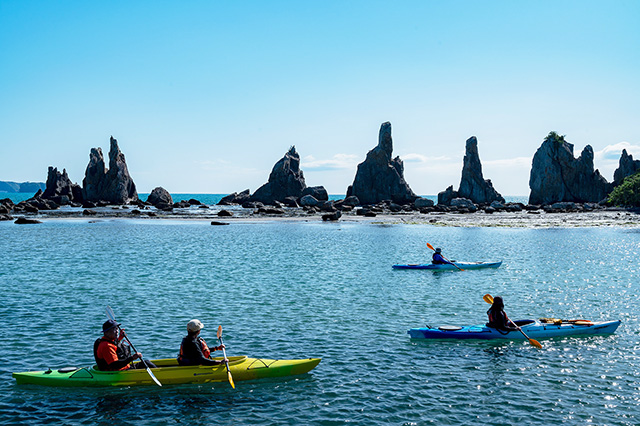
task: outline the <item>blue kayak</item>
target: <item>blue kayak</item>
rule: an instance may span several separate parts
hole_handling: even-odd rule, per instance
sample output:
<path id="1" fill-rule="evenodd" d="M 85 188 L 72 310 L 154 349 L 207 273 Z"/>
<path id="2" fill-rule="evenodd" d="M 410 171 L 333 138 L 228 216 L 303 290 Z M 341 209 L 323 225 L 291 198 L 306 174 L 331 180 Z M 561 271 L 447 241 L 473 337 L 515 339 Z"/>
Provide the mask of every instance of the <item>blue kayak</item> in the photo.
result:
<path id="1" fill-rule="evenodd" d="M 502 265 L 502 261 L 496 262 L 464 262 L 454 261 L 453 263 L 459 267 L 457 269 L 456 266 L 449 264 L 434 264 L 430 263 L 424 264 L 396 264 L 392 265 L 392 268 L 397 269 L 416 269 L 439 270 L 448 270 L 471 269 L 497 268 Z"/>
<path id="2" fill-rule="evenodd" d="M 610 334 L 615 332 L 621 322 L 621 320 L 597 322 L 585 320 L 576 320 L 558 323 L 544 323 L 539 320 L 519 320 L 514 322 L 527 334 L 530 339 L 540 339 L 580 335 Z M 482 325 L 473 325 L 471 326 L 449 326 L 416 328 L 410 329 L 408 333 L 412 339 L 475 339 L 490 340 L 495 339 L 518 340 L 527 340 L 520 331 L 502 331 Z"/>

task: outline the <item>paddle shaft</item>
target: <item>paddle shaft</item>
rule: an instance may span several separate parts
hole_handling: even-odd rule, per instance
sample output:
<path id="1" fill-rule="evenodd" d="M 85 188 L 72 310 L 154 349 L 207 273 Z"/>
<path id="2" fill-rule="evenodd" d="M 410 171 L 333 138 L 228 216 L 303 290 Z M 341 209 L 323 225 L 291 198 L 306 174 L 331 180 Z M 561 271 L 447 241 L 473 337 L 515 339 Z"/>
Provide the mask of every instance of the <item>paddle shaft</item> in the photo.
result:
<path id="1" fill-rule="evenodd" d="M 228 375 L 229 382 L 233 389 L 235 389 L 235 385 L 231 374 L 229 364 L 227 359 L 226 352 L 222 338 L 222 331 L 221 326 L 219 326 L 218 333 L 218 338 L 221 346 L 222 346 L 224 361 L 225 359 L 225 364 Z"/>

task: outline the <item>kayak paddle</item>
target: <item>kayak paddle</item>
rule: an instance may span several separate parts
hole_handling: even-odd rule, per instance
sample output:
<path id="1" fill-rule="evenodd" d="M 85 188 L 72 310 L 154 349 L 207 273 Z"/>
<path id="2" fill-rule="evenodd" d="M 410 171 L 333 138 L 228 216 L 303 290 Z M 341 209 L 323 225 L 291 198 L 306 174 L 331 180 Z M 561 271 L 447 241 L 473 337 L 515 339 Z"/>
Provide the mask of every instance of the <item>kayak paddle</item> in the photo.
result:
<path id="1" fill-rule="evenodd" d="M 534 346 L 539 349 L 542 349 L 542 345 L 537 340 L 529 338 L 523 330 L 518 326 L 510 320 L 513 324 L 517 326 L 519 331 L 520 331 L 529 342 L 532 346 Z M 490 294 L 486 294 L 482 297 L 484 301 L 490 304 L 493 304 L 493 298 Z"/>
<path id="2" fill-rule="evenodd" d="M 229 382 L 233 389 L 235 389 L 235 387 L 231 373 L 229 368 L 229 364 L 227 360 L 225 348 L 223 346 L 223 355 L 225 359 L 225 363 L 228 375 L 228 378 Z M 217 331 L 217 338 L 219 339 L 220 345 L 223 345 L 222 336 L 222 327 L 220 324 Z"/>
<path id="3" fill-rule="evenodd" d="M 158 386 L 162 386 L 161 382 L 157 379 L 143 359 L 141 357 L 141 361 L 146 368 L 146 370 L 152 379 Z M 106 311 L 107 317 L 111 320 L 115 321 L 117 324 L 113 310 L 107 305 Z M 137 351 L 132 343 L 128 337 L 125 332 L 124 336 L 134 352 L 137 353 Z M 118 328 L 121 332 L 122 330 L 118 324 Z"/>
<path id="4" fill-rule="evenodd" d="M 453 262 L 452 262 L 443 256 L 441 255 L 444 259 L 448 261 L 454 266 L 461 271 L 463 271 L 465 270 L 461 268 Z M 429 243 L 427 241 L 427 246 L 432 250 L 435 252 L 436 251 L 433 246 Z"/>

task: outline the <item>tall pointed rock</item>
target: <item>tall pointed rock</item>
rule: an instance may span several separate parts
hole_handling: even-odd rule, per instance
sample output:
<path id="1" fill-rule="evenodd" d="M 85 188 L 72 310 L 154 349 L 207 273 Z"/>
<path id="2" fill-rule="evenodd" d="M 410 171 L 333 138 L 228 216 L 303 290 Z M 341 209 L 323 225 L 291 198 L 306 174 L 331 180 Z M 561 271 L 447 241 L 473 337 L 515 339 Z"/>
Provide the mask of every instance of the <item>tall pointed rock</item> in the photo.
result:
<path id="1" fill-rule="evenodd" d="M 362 204 L 374 204 L 386 200 L 390 200 L 400 204 L 411 203 L 419 197 L 413 193 L 403 176 L 404 170 L 402 160 L 398 157 L 392 159 L 393 145 L 391 134 L 391 122 L 384 122 L 380 128 L 378 145 L 368 152 L 365 161 L 359 164 L 354 181 L 347 191 L 347 196 L 356 196 Z"/>
<path id="2" fill-rule="evenodd" d="M 477 204 L 481 204 L 490 203 L 494 201 L 505 202 L 504 198 L 493 187 L 491 180 L 484 180 L 482 172 L 482 167 L 479 156 L 476 137 L 473 136 L 466 141 L 466 151 L 463 163 L 462 175 L 460 185 L 458 192 L 458 197 L 466 198 Z"/>
<path id="3" fill-rule="evenodd" d="M 619 167 L 615 170 L 614 175 L 614 180 L 613 184 L 616 186 L 621 184 L 625 178 L 634 174 L 640 170 L 640 160 L 634 160 L 632 155 L 627 154 L 626 149 L 623 149 L 619 163 Z"/>
<path id="4" fill-rule="evenodd" d="M 129 174 L 124 155 L 120 150 L 116 138 L 110 137 L 109 166 L 107 170 L 101 148 L 92 148 L 90 154 L 90 160 L 83 181 L 83 195 L 85 200 L 90 201 L 104 201 L 116 204 L 126 204 L 130 202 L 138 201 L 138 196 L 135 184 Z"/>
<path id="5" fill-rule="evenodd" d="M 286 197 L 292 197 L 299 198 L 306 187 L 304 176 L 300 166 L 300 157 L 293 145 L 288 152 L 274 166 L 271 172 L 267 183 L 260 187 L 255 192 L 250 198 L 251 201 L 258 201 L 267 204 L 272 204 L 274 201 L 283 202 Z"/>

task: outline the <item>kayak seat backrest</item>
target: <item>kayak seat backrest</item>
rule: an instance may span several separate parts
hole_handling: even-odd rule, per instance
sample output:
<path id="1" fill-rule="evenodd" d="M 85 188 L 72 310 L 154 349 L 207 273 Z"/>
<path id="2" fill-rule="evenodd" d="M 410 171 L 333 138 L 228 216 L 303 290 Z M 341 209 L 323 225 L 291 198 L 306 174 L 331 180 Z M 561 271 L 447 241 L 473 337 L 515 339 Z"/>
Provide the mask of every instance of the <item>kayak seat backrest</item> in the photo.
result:
<path id="1" fill-rule="evenodd" d="M 535 321 L 530 319 L 525 319 L 527 320 L 518 320 L 514 321 L 516 325 L 521 326 L 527 325 L 530 324 L 535 323 Z"/>

